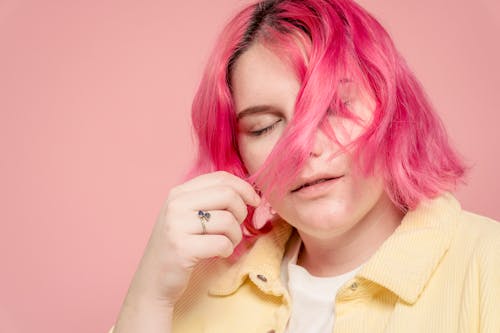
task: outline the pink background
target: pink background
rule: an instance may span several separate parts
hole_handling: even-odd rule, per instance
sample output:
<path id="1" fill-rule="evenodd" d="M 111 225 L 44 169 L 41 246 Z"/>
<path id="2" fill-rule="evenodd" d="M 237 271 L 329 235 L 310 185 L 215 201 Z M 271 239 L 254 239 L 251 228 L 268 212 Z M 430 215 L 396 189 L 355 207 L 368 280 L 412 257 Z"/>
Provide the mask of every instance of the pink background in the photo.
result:
<path id="1" fill-rule="evenodd" d="M 56 1 L 0 0 L 0 197 L 2 229 L 0 241 L 1 282 L 0 287 L 0 332 L 106 332 L 114 322 L 158 212 L 169 190 L 189 164 L 193 151 L 188 122 L 190 104 L 209 50 L 224 21 L 246 1 L 226 0 L 141 1 L 117 0 Z M 468 1 L 422 0 L 362 0 L 361 4 L 373 12 L 389 30 L 402 53 L 423 83 L 446 125 L 454 144 L 474 167 L 468 179 L 469 185 L 456 193 L 466 209 L 500 220 L 498 201 L 499 181 L 496 173 L 500 165 L 498 125 L 499 121 L 500 53 L 499 42 L 500 18 L 497 0 Z"/>

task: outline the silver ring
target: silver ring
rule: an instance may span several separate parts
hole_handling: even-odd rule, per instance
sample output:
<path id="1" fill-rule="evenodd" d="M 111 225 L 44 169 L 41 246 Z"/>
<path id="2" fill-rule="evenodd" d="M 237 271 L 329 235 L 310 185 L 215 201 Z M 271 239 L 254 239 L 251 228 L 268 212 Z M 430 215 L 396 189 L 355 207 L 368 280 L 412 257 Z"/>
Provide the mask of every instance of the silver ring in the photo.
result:
<path id="1" fill-rule="evenodd" d="M 208 222 L 210 218 L 210 214 L 211 213 L 200 210 L 198 212 L 198 216 L 200 220 L 202 227 L 202 234 L 206 234 L 206 222 Z"/>

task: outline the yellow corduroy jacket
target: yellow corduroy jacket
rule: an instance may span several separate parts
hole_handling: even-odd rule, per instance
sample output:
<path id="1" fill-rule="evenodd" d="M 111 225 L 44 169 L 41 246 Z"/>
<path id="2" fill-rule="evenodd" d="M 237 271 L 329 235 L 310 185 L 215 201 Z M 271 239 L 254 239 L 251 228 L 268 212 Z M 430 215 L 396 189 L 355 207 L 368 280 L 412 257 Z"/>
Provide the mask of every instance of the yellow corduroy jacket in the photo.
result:
<path id="1" fill-rule="evenodd" d="M 423 202 L 415 209 L 406 214 L 401 224 L 364 265 L 354 278 L 341 287 L 335 299 L 335 316 L 334 333 L 373 332 L 436 332 L 443 333 L 470 332 L 500 333 L 500 222 L 462 210 L 454 195 L 447 193 L 432 200 Z M 291 299 L 280 278 L 280 266 L 287 242 L 293 229 L 285 222 L 276 224 L 271 232 L 258 238 L 236 262 L 225 259 L 211 259 L 202 262 L 195 268 L 186 291 L 176 306 L 174 314 L 173 332 L 178 333 L 257 333 L 284 332 L 291 311 Z"/>

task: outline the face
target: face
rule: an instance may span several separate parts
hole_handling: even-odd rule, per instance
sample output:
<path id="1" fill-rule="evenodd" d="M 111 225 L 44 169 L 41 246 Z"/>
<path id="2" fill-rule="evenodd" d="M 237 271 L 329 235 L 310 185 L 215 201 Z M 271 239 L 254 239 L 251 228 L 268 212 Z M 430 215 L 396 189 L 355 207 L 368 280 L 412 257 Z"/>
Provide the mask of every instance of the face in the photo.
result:
<path id="1" fill-rule="evenodd" d="M 331 158 L 340 149 L 335 142 L 330 140 L 323 131 L 317 130 L 310 156 L 295 183 L 299 185 L 302 180 L 324 175 L 334 176 L 336 179 L 304 188 L 294 192 L 290 189 L 282 200 L 271 197 L 269 201 L 274 210 L 286 221 L 301 231 L 317 237 L 326 237 L 342 233 L 353 227 L 369 213 L 379 202 L 384 193 L 382 179 L 376 176 L 363 177 L 355 172 L 349 153 L 343 153 Z M 255 43 L 241 55 L 234 65 L 231 79 L 233 91 L 233 97 L 238 119 L 238 143 L 240 154 L 248 171 L 251 175 L 262 165 L 293 117 L 295 103 L 300 84 L 292 70 L 273 53 L 261 44 Z M 367 124 L 371 119 L 373 104 L 371 100 L 352 87 L 346 86 L 341 96 L 350 109 L 354 112 Z M 363 129 L 362 125 L 330 114 L 329 120 L 341 143 L 345 144 L 360 135 Z"/>

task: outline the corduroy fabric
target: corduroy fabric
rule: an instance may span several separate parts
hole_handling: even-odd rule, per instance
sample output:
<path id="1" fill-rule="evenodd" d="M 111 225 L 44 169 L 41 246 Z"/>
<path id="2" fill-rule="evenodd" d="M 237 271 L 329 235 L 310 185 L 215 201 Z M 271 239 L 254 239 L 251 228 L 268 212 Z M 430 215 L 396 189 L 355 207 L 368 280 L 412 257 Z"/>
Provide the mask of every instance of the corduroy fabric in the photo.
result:
<path id="1" fill-rule="evenodd" d="M 335 320 L 334 333 L 372 332 L 464 332 L 500 333 L 500 223 L 490 219 L 461 209 L 460 205 L 453 195 L 446 193 L 439 197 L 423 202 L 415 209 L 406 214 L 401 224 L 373 255 L 354 278 L 341 287 L 335 299 Z M 192 275 L 188 289 L 176 306 L 174 316 L 173 333 L 284 332 L 290 313 L 290 297 L 280 278 L 280 266 L 286 244 L 293 230 L 286 222 L 276 224 L 272 231 L 256 240 L 247 252 L 234 263 L 227 259 L 208 260 L 199 264 Z"/>

